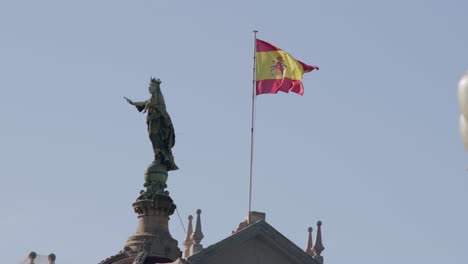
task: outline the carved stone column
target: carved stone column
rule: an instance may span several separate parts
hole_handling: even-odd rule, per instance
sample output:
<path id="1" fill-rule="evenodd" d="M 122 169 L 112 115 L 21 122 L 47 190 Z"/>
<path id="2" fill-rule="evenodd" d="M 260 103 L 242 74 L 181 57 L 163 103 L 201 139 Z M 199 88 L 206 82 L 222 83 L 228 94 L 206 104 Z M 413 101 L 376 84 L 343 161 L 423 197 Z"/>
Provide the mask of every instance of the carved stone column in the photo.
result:
<path id="1" fill-rule="evenodd" d="M 153 194 L 143 193 L 133 205 L 135 213 L 138 215 L 138 222 L 135 234 L 129 237 L 125 245 L 124 250 L 128 255 L 134 255 L 146 251 L 148 255 L 159 256 L 164 256 L 175 260 L 181 256 L 181 252 L 178 246 L 177 240 L 173 239 L 169 231 L 169 216 L 173 214 L 176 208 L 176 206 L 170 196 L 162 194 L 152 193 Z"/>

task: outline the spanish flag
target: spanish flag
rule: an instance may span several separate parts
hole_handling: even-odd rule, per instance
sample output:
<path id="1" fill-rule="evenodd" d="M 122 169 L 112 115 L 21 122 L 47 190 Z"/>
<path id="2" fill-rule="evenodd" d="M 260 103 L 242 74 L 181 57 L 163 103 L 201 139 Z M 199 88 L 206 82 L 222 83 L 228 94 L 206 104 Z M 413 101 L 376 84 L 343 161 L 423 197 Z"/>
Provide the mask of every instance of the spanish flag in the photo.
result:
<path id="1" fill-rule="evenodd" d="M 275 95 L 279 91 L 288 93 L 289 91 L 303 95 L 304 91 L 303 85 L 301 81 L 303 73 L 320 69 L 316 66 L 311 66 L 297 60 L 286 52 L 266 42 L 256 38 L 256 95 L 270 93 Z"/>

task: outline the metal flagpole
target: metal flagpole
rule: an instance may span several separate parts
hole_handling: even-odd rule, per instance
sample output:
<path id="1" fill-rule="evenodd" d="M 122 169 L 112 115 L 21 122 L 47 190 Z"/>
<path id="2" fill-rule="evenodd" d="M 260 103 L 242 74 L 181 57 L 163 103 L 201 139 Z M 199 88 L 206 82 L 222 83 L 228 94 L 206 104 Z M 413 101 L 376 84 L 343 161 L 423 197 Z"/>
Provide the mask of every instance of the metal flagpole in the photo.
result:
<path id="1" fill-rule="evenodd" d="M 256 71 L 256 35 L 258 31 L 257 30 L 253 30 L 254 36 L 254 46 L 253 67 L 252 92 L 252 103 L 251 122 L 250 153 L 250 167 L 249 188 L 249 213 L 248 217 L 250 223 L 250 214 L 252 207 L 252 187 L 253 157 L 254 135 L 254 117 L 255 103 Z"/>

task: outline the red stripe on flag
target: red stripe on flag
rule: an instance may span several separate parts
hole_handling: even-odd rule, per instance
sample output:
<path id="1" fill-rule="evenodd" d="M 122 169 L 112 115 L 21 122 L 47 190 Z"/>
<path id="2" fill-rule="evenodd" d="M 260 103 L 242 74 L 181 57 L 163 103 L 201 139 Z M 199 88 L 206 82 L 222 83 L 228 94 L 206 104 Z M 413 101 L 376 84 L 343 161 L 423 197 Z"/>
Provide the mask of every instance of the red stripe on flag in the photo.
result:
<path id="1" fill-rule="evenodd" d="M 319 70 L 319 67 L 317 66 L 308 65 L 300 61 L 298 61 L 302 66 L 304 70 L 304 72 L 309 72 L 315 70 Z"/>
<path id="2" fill-rule="evenodd" d="M 296 93 L 302 96 L 304 93 L 304 88 L 302 82 L 299 80 L 294 80 L 286 78 L 284 79 L 277 79 L 261 80 L 256 82 L 256 95 L 263 94 L 276 94 L 280 91 L 285 93 L 292 92 Z"/>
<path id="3" fill-rule="evenodd" d="M 269 43 L 266 42 L 259 39 L 256 39 L 256 51 L 259 52 L 277 51 L 280 51 L 281 49 L 274 46 Z"/>

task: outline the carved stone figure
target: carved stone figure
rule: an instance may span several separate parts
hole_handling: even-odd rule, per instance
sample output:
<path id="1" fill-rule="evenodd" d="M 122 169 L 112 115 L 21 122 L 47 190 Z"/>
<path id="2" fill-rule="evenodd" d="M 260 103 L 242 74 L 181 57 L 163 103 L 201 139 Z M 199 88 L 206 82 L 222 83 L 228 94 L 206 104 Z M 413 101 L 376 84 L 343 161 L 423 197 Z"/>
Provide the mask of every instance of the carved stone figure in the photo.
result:
<path id="1" fill-rule="evenodd" d="M 169 194 L 166 183 L 168 176 L 168 171 L 179 169 L 174 162 L 172 152 L 172 148 L 175 143 L 175 137 L 174 128 L 170 117 L 166 110 L 165 101 L 160 89 L 161 81 L 158 79 L 151 78 L 149 86 L 149 91 L 151 96 L 148 100 L 140 102 L 136 102 L 124 97 L 128 103 L 136 107 L 138 111 L 147 114 L 147 128 L 154 152 L 154 160 L 147 168 L 144 174 L 145 184 L 146 190 L 141 190 L 139 196 L 132 205 L 136 214 L 138 215 L 138 223 L 135 233 L 129 237 L 123 249 L 120 253 L 105 260 L 99 264 L 126 263 L 132 263 L 136 264 L 149 263 L 171 263 L 181 257 L 181 252 L 178 246 L 178 242 L 171 235 L 169 231 L 169 222 L 170 216 L 174 214 L 176 206 Z"/>
<path id="2" fill-rule="evenodd" d="M 170 117 L 166 110 L 166 107 L 163 95 L 160 88 L 161 80 L 157 79 L 151 78 L 149 89 L 151 96 L 148 100 L 141 102 L 134 102 L 126 97 L 127 102 L 136 107 L 139 112 L 147 113 L 147 124 L 149 136 L 152 143 L 154 154 L 154 163 L 162 164 L 166 165 L 167 171 L 179 169 L 175 163 L 171 150 L 175 143 L 175 137 L 173 125 Z"/>

